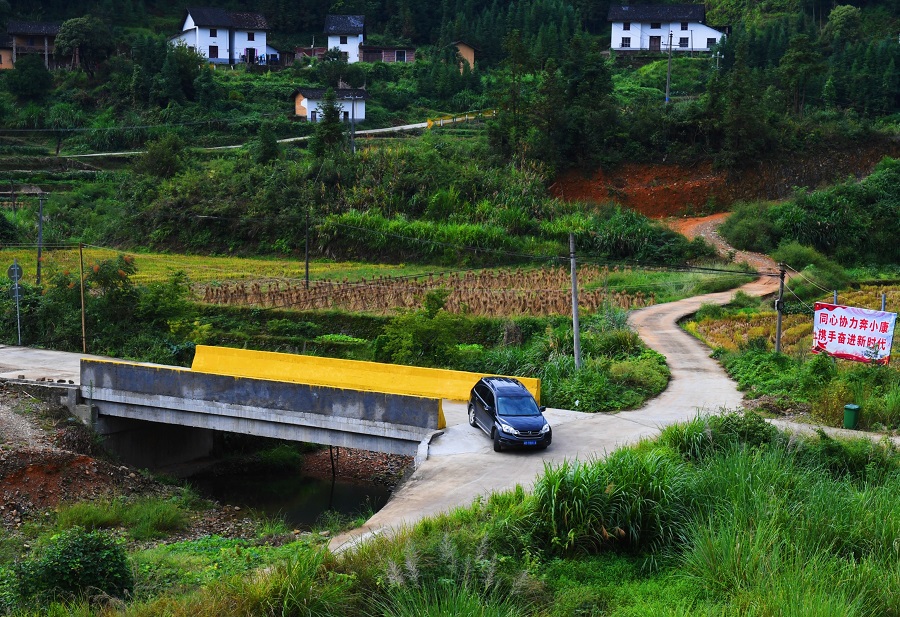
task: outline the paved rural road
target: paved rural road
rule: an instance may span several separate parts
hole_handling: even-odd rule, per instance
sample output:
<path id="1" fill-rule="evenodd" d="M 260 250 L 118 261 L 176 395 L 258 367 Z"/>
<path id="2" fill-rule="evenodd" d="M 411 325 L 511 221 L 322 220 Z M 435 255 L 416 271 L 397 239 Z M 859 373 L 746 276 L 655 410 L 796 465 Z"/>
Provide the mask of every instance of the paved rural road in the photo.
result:
<path id="1" fill-rule="evenodd" d="M 672 376 L 667 390 L 640 409 L 612 414 L 591 414 L 562 410 L 548 410 L 547 415 L 553 429 L 553 444 L 544 452 L 493 452 L 491 440 L 482 432 L 468 425 L 465 404 L 444 402 L 448 428 L 430 443 L 427 459 L 398 490 L 387 504 L 361 527 L 333 538 L 330 544 L 332 550 L 342 550 L 373 534 L 384 533 L 432 515 L 470 504 L 477 497 L 512 488 L 519 484 L 529 489 L 546 464 L 557 464 L 567 459 L 587 460 L 603 456 L 620 446 L 656 435 L 663 426 L 693 418 L 701 410 L 737 409 L 743 397 L 717 362 L 709 357 L 709 349 L 679 328 L 676 321 L 696 311 L 704 303 L 726 304 L 733 297 L 734 291 L 698 296 L 672 303 L 656 305 L 632 312 L 629 321 L 648 345 L 666 356 Z M 748 294 L 761 295 L 777 292 L 778 277 L 763 277 L 740 288 Z"/>

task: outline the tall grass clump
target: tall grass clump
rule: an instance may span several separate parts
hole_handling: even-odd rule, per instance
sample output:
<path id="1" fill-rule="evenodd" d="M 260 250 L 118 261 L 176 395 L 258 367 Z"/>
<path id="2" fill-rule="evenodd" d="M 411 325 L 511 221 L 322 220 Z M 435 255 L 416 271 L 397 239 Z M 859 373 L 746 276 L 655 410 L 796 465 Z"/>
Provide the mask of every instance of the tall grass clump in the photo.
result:
<path id="1" fill-rule="evenodd" d="M 567 461 L 556 467 L 547 466 L 534 491 L 534 516 L 540 526 L 549 551 L 558 554 L 594 553 L 606 548 L 646 551 L 658 550 L 680 539 L 687 515 L 688 471 L 671 450 L 652 448 L 646 450 L 620 449 L 604 460 L 585 463 Z"/>

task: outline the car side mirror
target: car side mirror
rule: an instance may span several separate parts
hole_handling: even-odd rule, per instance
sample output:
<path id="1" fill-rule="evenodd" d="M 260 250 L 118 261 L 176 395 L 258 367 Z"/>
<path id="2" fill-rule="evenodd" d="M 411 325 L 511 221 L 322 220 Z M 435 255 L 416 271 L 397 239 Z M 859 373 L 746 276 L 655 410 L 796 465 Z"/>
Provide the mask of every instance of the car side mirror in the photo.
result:
<path id="1" fill-rule="evenodd" d="M 540 408 L 539 408 L 542 413 L 546 411 L 547 407 L 545 406 L 540 406 Z"/>

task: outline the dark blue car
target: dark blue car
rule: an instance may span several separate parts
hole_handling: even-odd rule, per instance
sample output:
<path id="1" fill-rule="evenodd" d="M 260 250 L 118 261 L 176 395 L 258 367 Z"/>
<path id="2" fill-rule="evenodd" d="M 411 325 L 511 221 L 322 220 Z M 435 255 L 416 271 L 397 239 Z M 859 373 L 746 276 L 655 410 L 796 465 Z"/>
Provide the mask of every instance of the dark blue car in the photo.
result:
<path id="1" fill-rule="evenodd" d="M 550 445 L 552 438 L 552 430 L 542 413 L 546 408 L 539 407 L 533 396 L 518 380 L 504 377 L 483 377 L 471 390 L 468 408 L 468 418 L 471 425 L 482 429 L 493 441 L 494 450 L 499 452 L 505 446 L 543 449 Z"/>

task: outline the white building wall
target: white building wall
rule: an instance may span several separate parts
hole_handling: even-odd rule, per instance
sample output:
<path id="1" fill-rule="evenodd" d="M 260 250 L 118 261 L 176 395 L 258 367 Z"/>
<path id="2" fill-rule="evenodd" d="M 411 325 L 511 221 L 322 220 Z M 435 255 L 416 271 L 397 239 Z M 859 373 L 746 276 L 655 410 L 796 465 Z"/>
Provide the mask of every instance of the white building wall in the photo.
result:
<path id="1" fill-rule="evenodd" d="M 363 34 L 357 35 L 344 35 L 347 39 L 347 43 L 342 44 L 340 41 L 340 35 L 329 35 L 328 38 L 327 48 L 330 50 L 336 47 L 342 52 L 347 54 L 347 59 L 348 63 L 354 63 L 359 61 L 359 49 L 363 42 Z"/>
<path id="2" fill-rule="evenodd" d="M 669 43 L 669 33 L 672 32 L 672 44 L 674 52 L 683 51 L 708 51 L 707 39 L 715 38 L 717 42 L 723 37 L 723 33 L 708 26 L 694 22 L 688 22 L 688 30 L 681 30 L 681 22 L 666 23 L 661 22 L 659 28 L 651 28 L 651 22 L 630 22 L 630 30 L 625 30 L 622 22 L 613 22 L 611 26 L 611 50 L 650 50 L 650 38 L 656 36 L 660 37 L 660 51 L 667 51 Z M 630 37 L 630 47 L 622 47 L 622 37 Z M 687 47 L 679 47 L 681 37 L 689 38 Z"/>
<path id="3" fill-rule="evenodd" d="M 246 55 L 246 49 L 254 49 L 257 59 L 266 53 L 266 31 L 252 31 L 254 34 L 254 41 L 249 41 L 248 31 L 236 30 L 234 34 L 234 56 L 237 61 Z"/>
<path id="4" fill-rule="evenodd" d="M 353 118 L 355 113 L 355 122 L 359 123 L 365 120 L 365 100 L 355 100 L 357 101 L 341 100 L 337 101 L 341 109 L 341 118 L 343 119 L 345 111 L 348 115 L 348 119 Z M 307 120 L 311 120 L 313 111 L 317 111 L 317 120 L 321 120 L 321 112 L 319 108 L 322 102 L 321 100 L 306 99 L 304 104 L 307 110 Z M 355 106 L 350 106 L 352 102 Z"/>

